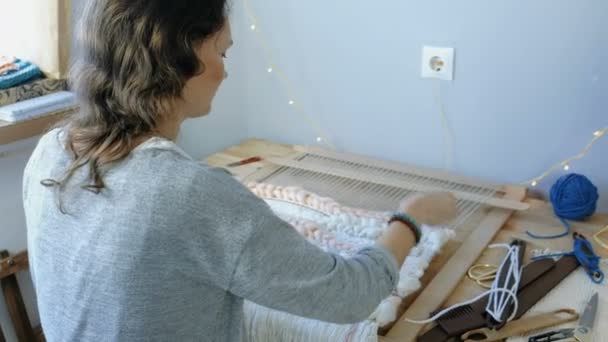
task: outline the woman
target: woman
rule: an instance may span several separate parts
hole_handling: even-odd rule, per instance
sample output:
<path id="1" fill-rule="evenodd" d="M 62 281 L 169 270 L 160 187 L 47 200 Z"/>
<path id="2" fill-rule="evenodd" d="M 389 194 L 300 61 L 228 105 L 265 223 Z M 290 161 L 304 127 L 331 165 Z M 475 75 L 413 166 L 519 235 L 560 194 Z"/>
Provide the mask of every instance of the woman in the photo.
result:
<path id="1" fill-rule="evenodd" d="M 223 60 L 232 43 L 225 0 L 91 0 L 79 36 L 82 51 L 71 78 L 81 100 L 81 112 L 42 137 L 24 172 L 24 198 L 31 266 L 42 325 L 48 341 L 238 341 L 242 339 L 243 299 L 293 314 L 338 323 L 363 321 L 396 285 L 399 266 L 420 235 L 414 220 L 423 223 L 439 223 L 452 217 L 455 210 L 454 199 L 448 194 L 423 195 L 408 199 L 398 208 L 402 215 L 396 216 L 376 245 L 359 251 L 357 255 L 348 259 L 329 254 L 312 245 L 271 212 L 268 206 L 225 172 L 205 166 L 186 155 L 174 142 L 182 121 L 209 113 L 214 94 L 226 76 Z"/>

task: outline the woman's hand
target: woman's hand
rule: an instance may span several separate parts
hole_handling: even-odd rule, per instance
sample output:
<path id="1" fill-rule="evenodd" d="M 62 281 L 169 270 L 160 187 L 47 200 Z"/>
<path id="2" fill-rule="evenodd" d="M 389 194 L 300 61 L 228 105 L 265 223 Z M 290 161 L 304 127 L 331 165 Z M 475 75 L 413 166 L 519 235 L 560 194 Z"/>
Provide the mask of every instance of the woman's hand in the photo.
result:
<path id="1" fill-rule="evenodd" d="M 455 218 L 457 214 L 457 201 L 453 194 L 445 192 L 440 192 L 438 193 L 419 193 L 408 197 L 401 201 L 399 206 L 399 210 L 413 217 L 419 224 L 436 225 L 444 224 Z"/>
<path id="2" fill-rule="evenodd" d="M 405 213 L 415 219 L 419 224 L 434 225 L 438 225 L 446 223 L 453 219 L 457 215 L 456 199 L 451 193 L 431 193 L 425 194 L 421 193 L 408 197 L 401 202 L 398 210 Z M 398 221 L 394 221 L 388 226 L 383 235 L 379 237 L 378 243 L 386 248 L 392 253 L 400 267 L 411 249 L 416 244 L 414 231 Z"/>

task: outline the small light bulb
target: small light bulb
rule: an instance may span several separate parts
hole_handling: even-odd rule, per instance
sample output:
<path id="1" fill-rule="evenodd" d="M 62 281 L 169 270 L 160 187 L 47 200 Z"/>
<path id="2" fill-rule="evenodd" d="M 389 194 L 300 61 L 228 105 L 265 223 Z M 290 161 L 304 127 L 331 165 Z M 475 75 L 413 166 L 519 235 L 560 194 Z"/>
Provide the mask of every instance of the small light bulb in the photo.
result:
<path id="1" fill-rule="evenodd" d="M 564 166 L 564 170 L 566 171 L 570 170 L 570 166 L 567 164 L 565 165 Z"/>
<path id="2" fill-rule="evenodd" d="M 250 27 L 252 31 L 255 31 L 256 29 L 256 25 L 254 24 L 253 23 Z"/>
<path id="3" fill-rule="evenodd" d="M 320 143 L 321 142 L 323 141 L 322 137 L 317 137 L 316 141 Z"/>
<path id="4" fill-rule="evenodd" d="M 534 187 L 536 187 L 538 185 L 537 181 L 534 181 L 530 184 Z"/>
<path id="5" fill-rule="evenodd" d="M 293 105 L 296 103 L 292 100 L 290 100 L 289 103 L 289 105 Z"/>
<path id="6" fill-rule="evenodd" d="M 272 73 L 273 72 L 273 68 L 271 67 L 270 67 L 267 69 L 268 73 Z"/>

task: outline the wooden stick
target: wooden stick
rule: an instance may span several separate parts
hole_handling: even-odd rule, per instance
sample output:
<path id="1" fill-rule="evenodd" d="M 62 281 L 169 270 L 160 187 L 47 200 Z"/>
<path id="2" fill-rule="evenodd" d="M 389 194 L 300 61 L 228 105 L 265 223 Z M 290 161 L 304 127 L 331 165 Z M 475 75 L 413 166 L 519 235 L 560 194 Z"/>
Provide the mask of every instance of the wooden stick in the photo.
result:
<path id="1" fill-rule="evenodd" d="M 495 208 L 485 217 L 479 225 L 462 244 L 440 271 L 425 288 L 387 335 L 388 338 L 405 342 L 414 341 L 425 326 L 406 322 L 405 318 L 417 320 L 427 318 L 430 313 L 440 308 L 457 286 L 468 270 L 480 256 L 487 246 L 513 213 L 513 211 L 500 208 Z M 524 200 L 526 189 L 507 186 L 505 198 L 518 201 Z"/>
<path id="2" fill-rule="evenodd" d="M 372 183 L 422 192 L 440 192 L 446 190 L 439 187 L 420 184 L 403 180 L 395 180 L 388 177 L 383 177 L 370 174 L 366 174 L 340 167 L 330 167 L 320 164 L 299 162 L 286 158 L 269 158 L 266 160 L 277 165 L 315 172 Z M 451 191 L 458 199 L 491 205 L 491 206 L 513 210 L 525 210 L 529 208 L 528 204 L 519 201 L 483 196 L 460 191 Z"/>
<path id="3" fill-rule="evenodd" d="M 10 315 L 19 341 L 36 341 L 35 335 L 28 317 L 20 290 L 18 284 L 16 276 L 12 274 L 0 280 L 1 285 L 8 310 Z M 10 257 L 7 251 L 0 252 L 0 257 L 5 258 Z"/>
<path id="4" fill-rule="evenodd" d="M 3 332 L 1 326 L 0 327 L 0 342 L 6 342 L 4 333 Z"/>
<path id="5" fill-rule="evenodd" d="M 34 333 L 36 337 L 36 341 L 39 342 L 46 342 L 46 337 L 45 339 L 44 333 L 41 326 L 39 325 L 34 328 Z"/>
<path id="6" fill-rule="evenodd" d="M 26 251 L 20 253 L 15 256 L 6 258 L 0 260 L 0 280 L 6 277 L 28 268 L 28 255 Z"/>

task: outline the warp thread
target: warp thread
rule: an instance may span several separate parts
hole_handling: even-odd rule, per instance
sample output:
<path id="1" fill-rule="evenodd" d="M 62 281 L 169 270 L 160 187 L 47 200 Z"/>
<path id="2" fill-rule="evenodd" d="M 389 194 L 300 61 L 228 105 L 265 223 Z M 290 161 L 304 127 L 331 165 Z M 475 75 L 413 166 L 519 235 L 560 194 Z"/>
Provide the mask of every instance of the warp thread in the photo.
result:
<path id="1" fill-rule="evenodd" d="M 555 213 L 566 229 L 564 233 L 548 236 L 543 236 L 534 234 L 528 231 L 527 233 L 530 237 L 538 239 L 555 239 L 570 235 L 571 229 L 570 223 L 566 220 L 583 220 L 591 216 L 595 213 L 599 196 L 597 187 L 586 177 L 583 175 L 571 173 L 559 178 L 550 190 L 550 199 Z"/>

